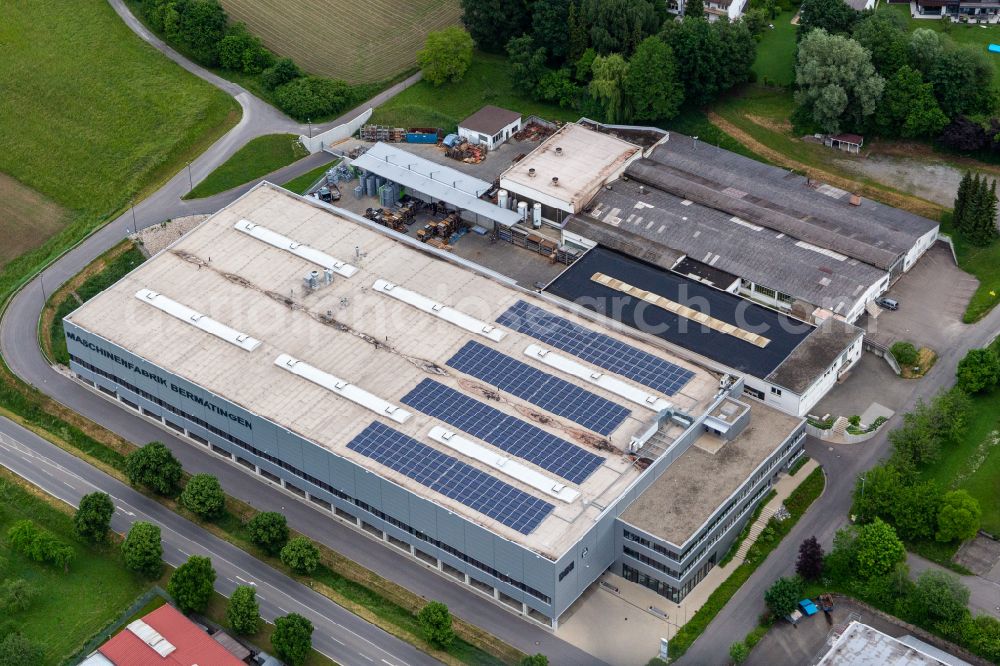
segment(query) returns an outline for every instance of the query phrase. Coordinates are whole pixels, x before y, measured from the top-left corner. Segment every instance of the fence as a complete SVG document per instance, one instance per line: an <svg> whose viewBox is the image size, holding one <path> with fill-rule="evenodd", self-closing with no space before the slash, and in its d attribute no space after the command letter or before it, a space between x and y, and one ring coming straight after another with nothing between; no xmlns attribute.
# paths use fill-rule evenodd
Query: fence
<svg viewBox="0 0 1000 666"><path fill-rule="evenodd" d="M322 133L309 137L300 134L299 139L303 146L311 153L319 152L328 146L353 136L371 117L374 109L370 108L347 122L336 126Z"/></svg>

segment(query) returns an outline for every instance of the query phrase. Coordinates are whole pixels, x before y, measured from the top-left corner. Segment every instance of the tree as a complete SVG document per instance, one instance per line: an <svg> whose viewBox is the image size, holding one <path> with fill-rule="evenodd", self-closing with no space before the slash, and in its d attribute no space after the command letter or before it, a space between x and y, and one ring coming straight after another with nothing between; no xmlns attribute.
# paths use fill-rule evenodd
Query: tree
<svg viewBox="0 0 1000 666"><path fill-rule="evenodd" d="M182 476L182 468L180 463L163 443L154 441L128 454L125 460L125 473L132 485L143 485L162 495L170 495L174 493Z"/></svg>
<svg viewBox="0 0 1000 666"><path fill-rule="evenodd" d="M908 48L910 61L914 68L922 72L925 76L930 74L943 51L943 45L939 33L929 28L918 28L910 34Z"/></svg>
<svg viewBox="0 0 1000 666"><path fill-rule="evenodd" d="M839 35L831 35L822 29L815 29L801 40L797 57L796 78L798 89L795 94L796 101L807 115L826 132L837 133L842 127L855 128L861 127L866 119L874 113L885 86L884 79L875 72L868 52L855 41Z"/></svg>
<svg viewBox="0 0 1000 666"><path fill-rule="evenodd" d="M977 122L964 116L960 115L952 119L951 123L943 129L939 141L947 147L957 151L972 152L982 150L990 144L984 127Z"/></svg>
<svg viewBox="0 0 1000 666"><path fill-rule="evenodd" d="M853 526L848 526L837 531L834 537L832 550L825 560L824 567L827 574L834 580L846 580L853 577L854 573L857 550L857 528Z"/></svg>
<svg viewBox="0 0 1000 666"><path fill-rule="evenodd" d="M226 619L229 626L236 634L249 635L255 634L260 628L261 622L259 608L254 587L250 586L238 586L229 598L226 611Z"/></svg>
<svg viewBox="0 0 1000 666"><path fill-rule="evenodd" d="M961 229L963 219L968 208L973 182L971 172L966 171L963 175L956 193L953 209L952 223L955 229ZM976 393L966 386L964 390L970 393Z"/></svg>
<svg viewBox="0 0 1000 666"><path fill-rule="evenodd" d="M642 41L631 59L622 85L627 104L633 111L633 118L638 121L653 121L673 118L677 113L683 98L683 88L677 77L677 69L672 50L663 41L656 37L650 37Z"/></svg>
<svg viewBox="0 0 1000 666"><path fill-rule="evenodd" d="M536 46L531 36L523 35L509 41L507 45L508 59L510 69L511 79L535 96L540 82L548 71L545 65L546 53L544 48Z"/></svg>
<svg viewBox="0 0 1000 666"><path fill-rule="evenodd" d="M902 18L895 12L878 12L866 15L853 27L853 38L871 53L872 63L878 73L888 79L909 62L910 58L909 34Z"/></svg>
<svg viewBox="0 0 1000 666"><path fill-rule="evenodd" d="M956 370L957 384L961 389L970 394L974 394L993 390L1000 381L1000 357L992 347L971 349L959 363ZM960 203L956 202L956 211Z"/></svg>
<svg viewBox="0 0 1000 666"><path fill-rule="evenodd" d="M423 49L418 52L417 60L423 74L423 78L433 85L438 86L448 82L457 82L461 80L471 63L473 48L473 41L469 33L457 26L450 26L442 30L431 32L427 35Z"/></svg>
<svg viewBox="0 0 1000 666"><path fill-rule="evenodd" d="M971 49L952 46L944 49L934 62L926 78L933 86L935 95L942 110L947 117L952 118L961 114L966 115L991 112L995 100L992 85L993 70L990 62L983 53Z"/></svg>
<svg viewBox="0 0 1000 666"><path fill-rule="evenodd" d="M916 138L937 136L948 123L948 119L941 110L935 98L932 85L923 82L919 72L904 65L887 81L879 107L879 111L875 116L875 123L881 135L888 137Z"/></svg>
<svg viewBox="0 0 1000 666"><path fill-rule="evenodd" d="M918 577L914 591L914 596L923 616L935 622L957 622L963 619L968 613L967 605L969 600L970 592L968 588L964 586L956 575L950 572L930 569L923 572Z"/></svg>
<svg viewBox="0 0 1000 666"><path fill-rule="evenodd" d="M132 525L122 545L123 557L126 567L152 579L159 577L162 569L162 549L160 528L153 524L141 521L135 521Z"/></svg>
<svg viewBox="0 0 1000 666"><path fill-rule="evenodd" d="M575 28L569 24L570 10L576 22L576 8L567 0L534 0L531 9L531 15L532 35L535 43L542 45L547 49L550 58L561 61L567 57L570 39L574 37L569 28Z"/></svg>
<svg viewBox="0 0 1000 666"><path fill-rule="evenodd" d="M71 545L64 543L51 533L39 527L32 520L18 520L10 527L7 533L8 542L12 548L34 562L54 564L67 572L70 562L75 558L75 550Z"/></svg>
<svg viewBox="0 0 1000 666"><path fill-rule="evenodd" d="M659 36L670 46L675 58L678 78L684 85L684 100L696 106L703 106L711 102L721 93L750 79L751 69L756 53L756 41L744 22L717 21L713 23L705 21L694 20L678 22L666 22Z"/></svg>
<svg viewBox="0 0 1000 666"><path fill-rule="evenodd" d="M700 19L704 19L705 15L704 4L703 0L686 0L684 8L684 18Z"/></svg>
<svg viewBox="0 0 1000 666"><path fill-rule="evenodd" d="M803 0L800 7L799 22L797 30L797 38L803 39L814 30L821 29L832 35L845 35L850 33L861 14L842 0Z"/></svg>
<svg viewBox="0 0 1000 666"><path fill-rule="evenodd" d="M276 512L262 512L255 515L247 524L248 533L252 543L271 555L279 553L287 542L289 537L289 531L286 518L283 514Z"/></svg>
<svg viewBox="0 0 1000 666"><path fill-rule="evenodd" d="M631 118L631 109L628 108L623 86L628 74L628 64L620 54L612 54L607 56L596 56L592 67L593 77L589 85L589 91L594 100L600 104L604 112L604 119L610 123L624 122Z"/></svg>
<svg viewBox="0 0 1000 666"><path fill-rule="evenodd" d="M567 12L566 28L567 34L566 55L569 62L576 62L583 54L587 49L589 45L589 38L586 27L579 13L578 7L575 2L570 2Z"/></svg>
<svg viewBox="0 0 1000 666"><path fill-rule="evenodd" d="M42 662L43 656L42 649L19 632L11 632L0 641L0 666L33 666Z"/></svg>
<svg viewBox="0 0 1000 666"><path fill-rule="evenodd" d="M26 610L37 595L37 589L26 580L22 578L5 580L0 587L0 609L8 615Z"/></svg>
<svg viewBox="0 0 1000 666"><path fill-rule="evenodd" d="M935 533L942 494L934 481L930 480L919 483L902 486L899 490L891 518L891 521L901 539L911 541L932 539Z"/></svg>
<svg viewBox="0 0 1000 666"><path fill-rule="evenodd" d="M985 178L980 179L978 173L973 179L968 203L962 214L961 226L958 227L961 234L974 245L985 246L997 238L998 234L996 223L997 211L997 201L994 181L988 184Z"/></svg>
<svg viewBox="0 0 1000 666"><path fill-rule="evenodd" d="M795 610L797 602L801 599L802 591L800 582L796 579L782 577L775 581L769 589L765 592L764 599L767 606L775 617L785 617Z"/></svg>
<svg viewBox="0 0 1000 666"><path fill-rule="evenodd" d="M548 657L541 653L537 653L525 657L519 662L519 666L549 666L549 662Z"/></svg>
<svg viewBox="0 0 1000 666"><path fill-rule="evenodd" d="M240 22L230 27L225 36L218 44L218 62L222 68L235 71L243 71L244 63L244 53L249 50L262 47L260 40L249 32L244 24Z"/></svg>
<svg viewBox="0 0 1000 666"><path fill-rule="evenodd" d="M180 502L183 506L203 519L211 519L221 516L225 509L225 495L216 477L206 473L195 474L190 478L180 496Z"/></svg>
<svg viewBox="0 0 1000 666"><path fill-rule="evenodd" d="M879 518L875 518L871 523L859 527L857 531L856 549L855 556L857 577L866 580L885 576L891 572L897 563L903 561L906 553L905 548L892 526L886 523Z"/></svg>
<svg viewBox="0 0 1000 666"><path fill-rule="evenodd" d="M572 108L579 98L581 90L572 80L569 69L564 67L558 70L550 70L543 76L536 89L536 97L541 100L557 104L563 108Z"/></svg>
<svg viewBox="0 0 1000 666"><path fill-rule="evenodd" d="M187 0L175 4L182 8L175 24L165 26L169 35L182 42L200 63L214 66L218 61L218 46L226 34L228 17L217 0Z"/></svg>
<svg viewBox="0 0 1000 666"><path fill-rule="evenodd" d="M804 541L800 545L798 558L796 565L796 573L806 580L818 580L822 574L824 553L822 548L814 535Z"/></svg>
<svg viewBox="0 0 1000 666"><path fill-rule="evenodd" d="M180 610L186 614L193 612L204 612L212 596L216 574L211 564L211 558L193 555L188 560L173 572L167 586L167 591L176 602Z"/></svg>
<svg viewBox="0 0 1000 666"><path fill-rule="evenodd" d="M313 626L309 620L296 613L291 613L276 619L274 632L271 637L271 643L278 657L291 666L303 666L311 648L311 637L313 630Z"/></svg>
<svg viewBox="0 0 1000 666"><path fill-rule="evenodd" d="M941 501L940 509L937 517L938 529L936 539L941 542L947 542L957 540L963 541L974 537L979 529L981 517L981 511L978 501L966 491L961 489L945 493Z"/></svg>
<svg viewBox="0 0 1000 666"><path fill-rule="evenodd" d="M276 61L262 73L261 78L263 85L269 90L274 90L283 85L293 80L302 76L302 72L291 58L281 58Z"/></svg>
<svg viewBox="0 0 1000 666"><path fill-rule="evenodd" d="M74 517L74 527L77 534L84 539L96 543L105 541L114 509L114 505L108 494L101 492L94 492L86 495L82 498Z"/></svg>
<svg viewBox="0 0 1000 666"><path fill-rule="evenodd" d="M281 109L294 118L300 121L334 115L342 111L350 105L354 99L354 94L350 86L345 81L314 77L300 77L282 85L275 90L275 100Z"/></svg>
<svg viewBox="0 0 1000 666"><path fill-rule="evenodd" d="M917 364L919 360L919 356L918 351L912 343L905 341L898 341L891 346L890 351L899 364L903 366L913 366Z"/></svg>
<svg viewBox="0 0 1000 666"><path fill-rule="evenodd" d="M749 657L750 650L746 643L742 641L738 641L731 644L729 651L730 658L734 664L741 664Z"/></svg>
<svg viewBox="0 0 1000 666"><path fill-rule="evenodd" d="M889 437L893 451L890 461L903 475L914 473L917 468L933 463L938 459L943 445L954 445L962 440L967 426L970 403L968 396L958 387L938 394L929 404L920 399L912 411L904 415L902 426L890 432Z"/></svg>
<svg viewBox="0 0 1000 666"><path fill-rule="evenodd" d="M632 53L642 40L658 31L662 22L662 18L656 0L581 0L581 14L585 23L589 28L590 43L599 54L621 53L627 56Z"/></svg>
<svg viewBox="0 0 1000 666"><path fill-rule="evenodd" d="M308 538L300 536L290 540L280 551L280 558L283 563L295 572L301 574L311 574L319 564L319 550Z"/></svg>
<svg viewBox="0 0 1000 666"><path fill-rule="evenodd" d="M484 51L498 53L502 52L509 40L525 33L530 24L529 16L523 0L460 0L463 12L462 21L478 48Z"/></svg>
<svg viewBox="0 0 1000 666"><path fill-rule="evenodd" d="M431 601L420 610L417 617L421 630L426 640L436 647L444 649L451 645L455 637L452 625L452 618L446 605L437 601Z"/></svg>

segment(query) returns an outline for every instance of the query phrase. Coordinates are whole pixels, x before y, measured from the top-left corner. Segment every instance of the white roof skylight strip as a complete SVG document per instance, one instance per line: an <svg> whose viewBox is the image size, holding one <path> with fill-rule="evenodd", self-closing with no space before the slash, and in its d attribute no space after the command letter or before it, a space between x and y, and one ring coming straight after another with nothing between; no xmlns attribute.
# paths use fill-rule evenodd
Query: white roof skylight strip
<svg viewBox="0 0 1000 666"><path fill-rule="evenodd" d="M411 417L411 413L359 387L286 354L281 354L275 359L274 364L291 373L314 383L377 414L388 418L400 424L404 423Z"/></svg>
<svg viewBox="0 0 1000 666"><path fill-rule="evenodd" d="M530 344L524 350L524 354L543 363L548 366L602 388L612 393L656 412L673 407L672 403L663 398L632 385L600 370L589 367L580 363L575 360L544 348L535 344Z"/></svg>
<svg viewBox="0 0 1000 666"><path fill-rule="evenodd" d="M324 268L328 268L344 277L350 278L357 272L358 268L307 245L298 242L274 231L245 219L241 219L234 224L234 228L274 247L287 251Z"/></svg>
<svg viewBox="0 0 1000 666"><path fill-rule="evenodd" d="M399 286L380 278L375 281L373 285L374 290L411 305L422 311L432 315L468 331L498 342L504 338L506 333L493 325L471 316L412 291Z"/></svg>
<svg viewBox="0 0 1000 666"><path fill-rule="evenodd" d="M433 426L429 432L429 437L464 456L478 461L518 481L567 503L571 503L579 497L579 492L552 478L536 471L517 461L499 454L440 426Z"/></svg>
<svg viewBox="0 0 1000 666"><path fill-rule="evenodd" d="M230 327L169 298L163 295L148 289L141 289L135 293L135 298L199 329L226 341L247 351L253 351L260 345L261 341Z"/></svg>

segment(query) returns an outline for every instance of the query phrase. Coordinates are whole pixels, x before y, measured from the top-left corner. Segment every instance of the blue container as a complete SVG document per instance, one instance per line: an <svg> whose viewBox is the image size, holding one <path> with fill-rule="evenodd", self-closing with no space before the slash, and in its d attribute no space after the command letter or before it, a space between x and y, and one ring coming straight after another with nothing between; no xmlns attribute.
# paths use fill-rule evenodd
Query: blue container
<svg viewBox="0 0 1000 666"><path fill-rule="evenodd" d="M437 144L437 133L428 133L410 132L405 135L405 139L407 143L428 144Z"/></svg>
<svg viewBox="0 0 1000 666"><path fill-rule="evenodd" d="M446 146L450 148L460 142L460 137L456 134L448 134L444 139L442 143Z"/></svg>

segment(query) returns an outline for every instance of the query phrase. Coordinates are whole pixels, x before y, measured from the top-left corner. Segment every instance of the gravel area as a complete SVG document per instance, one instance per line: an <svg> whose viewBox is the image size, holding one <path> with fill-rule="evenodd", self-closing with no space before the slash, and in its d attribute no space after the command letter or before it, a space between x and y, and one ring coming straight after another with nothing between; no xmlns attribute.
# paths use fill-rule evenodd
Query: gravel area
<svg viewBox="0 0 1000 666"><path fill-rule="evenodd" d="M207 219L208 215L193 215L165 221L161 224L148 227L136 234L132 234L131 238L139 243L147 256L152 256L163 250L172 243Z"/></svg>

